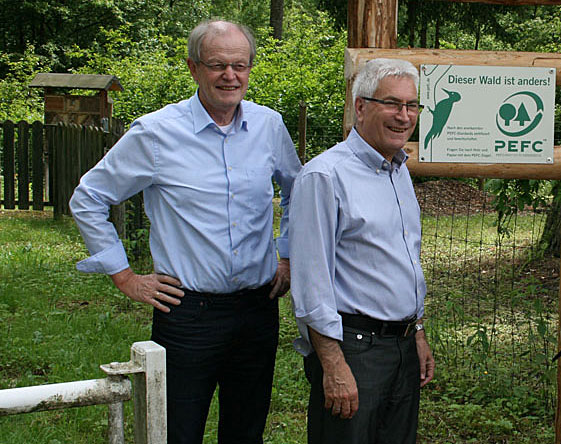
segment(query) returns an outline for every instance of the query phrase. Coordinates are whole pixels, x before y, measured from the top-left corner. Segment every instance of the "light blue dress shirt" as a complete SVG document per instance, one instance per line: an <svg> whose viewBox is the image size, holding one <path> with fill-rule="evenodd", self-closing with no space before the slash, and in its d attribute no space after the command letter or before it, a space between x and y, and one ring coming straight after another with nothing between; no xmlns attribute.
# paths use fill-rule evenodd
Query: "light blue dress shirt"
<svg viewBox="0 0 561 444"><path fill-rule="evenodd" d="M391 164L361 138L354 128L346 140L316 157L305 166L294 183L290 207L291 220L290 225L291 287L294 311L302 338L295 343L296 349L306 356L311 350L308 336L307 325L326 337L343 340L341 317L338 312L366 315L381 320L402 320L415 315L419 318L423 316L426 286L419 260L421 241L420 210L405 162L407 155L402 151L398 152Z"/></svg>
<svg viewBox="0 0 561 444"><path fill-rule="evenodd" d="M135 121L129 130L96 166L83 176L70 202L70 207L91 256L76 265L80 271L114 274L129 267L125 251L113 225L107 221L109 206L119 203L143 190L145 211L150 220L150 246L155 272L177 277L184 287L199 292L226 293L248 288L256 288L271 281L277 269L277 258L273 236L272 177L280 187L283 214L280 225L280 235L276 243L280 257L288 257L288 208L291 186L301 166L291 139L280 115L268 108L242 100L228 134L223 133L208 114L196 94L191 98L142 117Z"/></svg>

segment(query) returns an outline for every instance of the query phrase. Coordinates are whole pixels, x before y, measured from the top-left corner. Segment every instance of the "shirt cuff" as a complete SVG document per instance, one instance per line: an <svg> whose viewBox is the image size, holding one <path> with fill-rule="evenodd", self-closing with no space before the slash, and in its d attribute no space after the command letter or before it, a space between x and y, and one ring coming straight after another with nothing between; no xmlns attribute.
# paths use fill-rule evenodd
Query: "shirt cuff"
<svg viewBox="0 0 561 444"><path fill-rule="evenodd" d="M277 237L275 240L277 250L280 258L289 258L289 248L288 239L286 238Z"/></svg>
<svg viewBox="0 0 561 444"><path fill-rule="evenodd" d="M297 312L295 314L301 334L304 338L308 338L307 326L308 326L318 333L322 335L339 341L343 341L343 329L341 316L334 310L324 305L320 305L309 313L301 315Z"/></svg>
<svg viewBox="0 0 561 444"><path fill-rule="evenodd" d="M304 356L308 355L314 350L309 337L308 326L317 332L322 335L339 341L343 341L343 328L341 318L339 314L329 309L324 306L320 306L308 314L303 316L296 315L296 321L301 337L296 339L293 343L295 350Z"/></svg>
<svg viewBox="0 0 561 444"><path fill-rule="evenodd" d="M92 256L77 263L76 268L80 271L88 273L99 273L111 275L115 274L129 267L127 256L121 241L120 240L112 246L101 251Z"/></svg>

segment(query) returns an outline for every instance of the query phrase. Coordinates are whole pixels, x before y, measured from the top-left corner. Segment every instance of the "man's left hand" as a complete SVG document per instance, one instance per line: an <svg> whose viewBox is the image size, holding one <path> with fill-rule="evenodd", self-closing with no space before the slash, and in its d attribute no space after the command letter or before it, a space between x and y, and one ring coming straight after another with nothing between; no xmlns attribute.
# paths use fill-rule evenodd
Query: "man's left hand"
<svg viewBox="0 0 561 444"><path fill-rule="evenodd" d="M289 259L281 258L279 261L276 273L273 279L270 284L272 289L269 295L270 300L276 297L280 297L284 296L290 287L290 264Z"/></svg>
<svg viewBox="0 0 561 444"><path fill-rule="evenodd" d="M435 362L424 332L425 331L418 331L415 336L416 342L417 351L419 359L420 365L420 375L421 387L423 387L432 380L434 376Z"/></svg>

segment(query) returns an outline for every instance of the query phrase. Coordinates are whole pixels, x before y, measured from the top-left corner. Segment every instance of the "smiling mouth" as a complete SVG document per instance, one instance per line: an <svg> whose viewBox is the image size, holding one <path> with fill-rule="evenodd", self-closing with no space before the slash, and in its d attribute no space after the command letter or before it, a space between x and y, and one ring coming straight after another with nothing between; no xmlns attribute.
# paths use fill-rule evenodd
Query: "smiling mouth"
<svg viewBox="0 0 561 444"><path fill-rule="evenodd" d="M240 87L236 86L220 86L216 88L227 91L233 91L238 89Z"/></svg>
<svg viewBox="0 0 561 444"><path fill-rule="evenodd" d="M401 133L405 133L407 130L407 128L392 127L388 127L392 132Z"/></svg>

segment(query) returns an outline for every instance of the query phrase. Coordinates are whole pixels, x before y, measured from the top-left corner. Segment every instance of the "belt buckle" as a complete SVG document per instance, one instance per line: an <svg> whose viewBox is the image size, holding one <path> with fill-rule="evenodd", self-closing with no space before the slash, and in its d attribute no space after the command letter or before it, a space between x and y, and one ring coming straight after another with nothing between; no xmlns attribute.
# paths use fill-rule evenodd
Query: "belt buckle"
<svg viewBox="0 0 561 444"><path fill-rule="evenodd" d="M410 333L415 330L416 320L415 318L415 320L408 324L403 335L403 337L405 337L409 336Z"/></svg>

